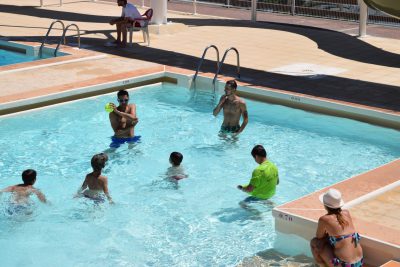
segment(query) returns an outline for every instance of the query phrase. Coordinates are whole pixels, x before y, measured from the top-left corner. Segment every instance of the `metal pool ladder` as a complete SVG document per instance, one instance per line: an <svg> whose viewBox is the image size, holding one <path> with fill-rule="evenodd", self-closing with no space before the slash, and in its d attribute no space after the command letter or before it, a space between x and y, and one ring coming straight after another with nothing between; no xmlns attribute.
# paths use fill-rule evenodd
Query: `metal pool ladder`
<svg viewBox="0 0 400 267"><path fill-rule="evenodd" d="M65 38L66 33L71 26L75 26L77 30L78 34L78 48L80 48L80 31L79 27L75 24L70 24L63 30L63 34L55 50L54 55L56 58L56 54L62 41L64 40L64 46L66 43L66 36Z"/></svg>
<svg viewBox="0 0 400 267"><path fill-rule="evenodd" d="M48 36L54 25L54 24L59 23L62 25L63 33L65 32L65 27L64 23L60 20L56 20L54 21L53 21L50 25L46 34L41 44L39 51L39 56L42 57L43 49L44 45L47 40ZM56 57L56 53L55 51L55 55ZM65 43L65 40L64 41Z"/></svg>
<svg viewBox="0 0 400 267"><path fill-rule="evenodd" d="M220 61L219 51L216 45L210 45L206 47L200 60L198 64L197 69L193 78L193 82L195 82L196 79L201 66L204 60L206 54L209 48L214 48L216 50L217 58L217 68L218 68Z"/></svg>
<svg viewBox="0 0 400 267"><path fill-rule="evenodd" d="M232 50L236 52L237 58L237 78L240 79L240 60L239 51L234 47L230 47L230 48L226 50L223 56L221 61L218 66L217 72L216 72L214 77L213 79L214 91L215 89L215 84L217 77L220 72L225 59L228 53L228 52Z"/></svg>

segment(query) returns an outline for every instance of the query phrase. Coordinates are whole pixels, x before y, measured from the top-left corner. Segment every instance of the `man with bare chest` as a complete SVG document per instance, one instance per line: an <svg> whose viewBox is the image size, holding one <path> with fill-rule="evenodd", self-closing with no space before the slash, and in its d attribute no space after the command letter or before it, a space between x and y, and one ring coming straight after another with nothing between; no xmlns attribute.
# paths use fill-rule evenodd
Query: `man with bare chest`
<svg viewBox="0 0 400 267"><path fill-rule="evenodd" d="M235 80L231 80L226 82L225 89L225 95L222 95L218 104L213 111L213 115L217 116L222 108L223 110L224 119L221 128L221 133L233 133L237 135L243 131L246 126L248 122L248 114L246 105L243 99L242 99L236 95L237 84ZM243 117L243 121L240 126L240 118Z"/></svg>
<svg viewBox="0 0 400 267"><path fill-rule="evenodd" d="M115 110L109 114L110 123L114 131L114 135L110 147L118 147L122 144L126 142L135 142L139 140L140 136L134 136L134 126L138 123L138 119L136 116L136 104L128 104L129 100L129 93L125 90L120 90L117 95L118 99L119 105L118 107L111 103L111 107Z"/></svg>

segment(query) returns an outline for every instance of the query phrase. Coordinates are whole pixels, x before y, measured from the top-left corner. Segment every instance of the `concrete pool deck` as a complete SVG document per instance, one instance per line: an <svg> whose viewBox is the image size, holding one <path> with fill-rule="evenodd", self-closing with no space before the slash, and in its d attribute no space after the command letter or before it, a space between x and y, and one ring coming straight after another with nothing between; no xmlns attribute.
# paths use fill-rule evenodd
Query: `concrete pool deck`
<svg viewBox="0 0 400 267"><path fill-rule="evenodd" d="M16 101L65 92L88 86L168 71L174 71L188 75L193 74L204 48L210 44L218 45L222 53L232 45L240 51L242 84L262 89L283 92L359 106L400 116L400 40L369 36L360 39L343 31L331 30L280 23L253 22L200 15L196 16L187 13L169 12L169 19L176 23L160 34L151 34L151 44L148 48L142 41L141 33L134 33L134 46L121 49L107 47L103 44L115 37L115 29L107 23L111 16L119 16L120 10L115 3L103 2L83 2L65 1L62 7L57 6L58 1L44 1L46 6L42 8L38 7L39 1L29 0L19 3L9 0L2 0L0 35L5 39L31 45L39 45L51 22L56 19L63 19L67 24L76 22L82 31L82 50L62 46L62 51L72 55L52 59L0 67L0 105ZM373 198L350 207L358 228L363 235L398 246L400 218L397 202L399 191L396 187L384 195ZM389 164L334 185L344 193L344 198L348 202L400 180L400 159ZM280 206L276 210L304 219L311 230L315 228L315 222L324 212L317 198L320 191L299 200ZM223 74L235 76L236 58L230 53L222 70ZM205 76L213 77L216 68L214 60L206 60L202 69ZM382 218L382 211L372 208L382 203L384 207L385 220L381 222L376 217ZM209 52L207 59L215 58L214 50ZM75 37L69 37L67 41L76 43ZM60 35L59 28L53 34ZM313 75L303 76L305 72ZM10 109L7 113L17 111Z"/></svg>

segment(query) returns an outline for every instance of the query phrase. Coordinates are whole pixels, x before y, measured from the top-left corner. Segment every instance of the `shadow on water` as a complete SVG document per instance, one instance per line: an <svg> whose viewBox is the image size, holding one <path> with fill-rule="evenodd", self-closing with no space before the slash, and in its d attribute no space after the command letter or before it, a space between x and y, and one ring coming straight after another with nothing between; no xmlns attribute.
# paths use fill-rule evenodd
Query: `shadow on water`
<svg viewBox="0 0 400 267"><path fill-rule="evenodd" d="M239 148L239 144L238 140L240 139L236 136L235 137L227 135L228 136L218 136L220 142L208 144L202 143L193 144L192 149L199 153L203 154L208 155L212 154L218 156L222 156L226 154L226 150L232 148L236 149Z"/></svg>
<svg viewBox="0 0 400 267"><path fill-rule="evenodd" d="M107 154L108 158L108 164L106 165L106 169L107 171L107 166L122 164L133 163L135 162L135 157L142 155L143 155L143 151L140 148L140 142L135 142L137 143L131 143L123 144L119 147L118 148L114 147L109 147L104 150L103 149L103 153Z"/></svg>
<svg viewBox="0 0 400 267"><path fill-rule="evenodd" d="M218 218L221 222L230 223L234 222L238 222L242 224L247 224L248 221L258 221L263 219L263 215L273 210L274 205L272 201L248 201L244 200L239 202L239 207L235 208L226 208L212 214L214 216Z"/></svg>
<svg viewBox="0 0 400 267"><path fill-rule="evenodd" d="M269 249L262 251L251 257L244 258L242 262L237 267L242 267L265 266L289 266L308 267L317 266L312 258L306 256L302 254L293 256L287 255L278 251L274 249Z"/></svg>
<svg viewBox="0 0 400 267"><path fill-rule="evenodd" d="M155 191L162 190L177 190L180 188L179 183L178 181L170 177L169 177L167 173L163 174L160 174L158 178L150 183L150 185L146 185L144 186L148 189L145 190Z"/></svg>
<svg viewBox="0 0 400 267"><path fill-rule="evenodd" d="M88 198L82 197L80 197L75 206L68 212L65 214L68 214L68 220L82 221L87 222L91 221L94 219L102 218L106 209L107 204L108 205L106 200L93 200Z"/></svg>

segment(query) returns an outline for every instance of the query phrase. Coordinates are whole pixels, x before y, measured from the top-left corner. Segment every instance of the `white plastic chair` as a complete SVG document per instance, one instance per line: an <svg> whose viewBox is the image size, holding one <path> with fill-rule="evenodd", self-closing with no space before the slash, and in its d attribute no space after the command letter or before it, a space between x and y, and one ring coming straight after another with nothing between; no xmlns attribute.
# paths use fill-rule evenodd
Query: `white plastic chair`
<svg viewBox="0 0 400 267"><path fill-rule="evenodd" d="M153 14L153 9L148 9L143 15L142 13L142 18L138 18L134 20L132 20L132 24L129 28L128 26L129 34L129 38L130 46L134 45L133 44L132 41L133 31L138 31L142 30L144 42L147 42L149 47L150 43L149 33L148 26L149 24Z"/></svg>

